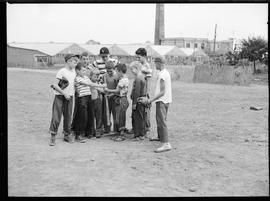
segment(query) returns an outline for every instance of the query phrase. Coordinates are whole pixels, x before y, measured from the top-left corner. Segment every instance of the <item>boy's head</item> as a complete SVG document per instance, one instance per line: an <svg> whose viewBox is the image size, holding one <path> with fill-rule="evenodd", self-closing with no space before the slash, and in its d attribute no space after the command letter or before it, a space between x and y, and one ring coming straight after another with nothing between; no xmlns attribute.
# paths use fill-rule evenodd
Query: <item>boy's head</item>
<svg viewBox="0 0 270 201"><path fill-rule="evenodd" d="M102 47L100 50L100 54L99 54L104 62L108 61L109 57L109 49L106 47Z"/></svg>
<svg viewBox="0 0 270 201"><path fill-rule="evenodd" d="M145 48L138 48L135 52L138 62L139 60L141 63L145 62L147 56L147 52Z"/></svg>
<svg viewBox="0 0 270 201"><path fill-rule="evenodd" d="M117 74L119 75L117 76L121 76L126 73L127 69L126 65L121 63L120 63L115 66Z"/></svg>
<svg viewBox="0 0 270 201"><path fill-rule="evenodd" d="M77 74L78 75L83 77L85 75L86 71L86 70L83 65L84 64L80 62L76 65L75 70Z"/></svg>
<svg viewBox="0 0 270 201"><path fill-rule="evenodd" d="M107 61L105 64L106 70L108 74L108 75L112 76L114 71L114 63L111 61Z"/></svg>
<svg viewBox="0 0 270 201"><path fill-rule="evenodd" d="M90 72L91 81L96 82L98 81L99 75L100 73L98 69L95 69Z"/></svg>
<svg viewBox="0 0 270 201"><path fill-rule="evenodd" d="M89 64L89 54L87 52L83 52L81 55L81 61L85 67L86 66Z"/></svg>
<svg viewBox="0 0 270 201"><path fill-rule="evenodd" d="M136 75L141 71L142 65L139 61L135 61L131 62L129 66L130 66L130 69L133 74Z"/></svg>
<svg viewBox="0 0 270 201"><path fill-rule="evenodd" d="M163 66L164 68L165 59L162 57L156 57L154 60L155 65L157 70L162 70Z"/></svg>
<svg viewBox="0 0 270 201"><path fill-rule="evenodd" d="M78 63L79 55L69 54L67 54L64 59L65 59L65 61L70 68L75 68L76 64Z"/></svg>

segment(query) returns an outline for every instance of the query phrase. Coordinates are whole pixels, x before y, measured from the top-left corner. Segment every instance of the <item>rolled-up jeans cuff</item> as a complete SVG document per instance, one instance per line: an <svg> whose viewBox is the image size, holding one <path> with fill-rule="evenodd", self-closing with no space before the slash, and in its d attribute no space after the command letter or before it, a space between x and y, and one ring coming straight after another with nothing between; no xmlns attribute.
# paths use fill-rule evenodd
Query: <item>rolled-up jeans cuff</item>
<svg viewBox="0 0 270 201"><path fill-rule="evenodd" d="M50 131L50 134L56 135L57 133L58 132L52 131Z"/></svg>

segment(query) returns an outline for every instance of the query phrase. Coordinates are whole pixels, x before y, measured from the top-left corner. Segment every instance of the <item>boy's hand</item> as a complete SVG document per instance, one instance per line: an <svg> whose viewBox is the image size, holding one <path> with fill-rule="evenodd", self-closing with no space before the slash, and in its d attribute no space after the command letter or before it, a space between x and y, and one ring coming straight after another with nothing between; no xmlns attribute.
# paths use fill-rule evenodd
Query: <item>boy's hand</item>
<svg viewBox="0 0 270 201"><path fill-rule="evenodd" d="M136 104L132 104L132 110L136 110Z"/></svg>
<svg viewBox="0 0 270 201"><path fill-rule="evenodd" d="M64 94L64 97L68 100L71 98L68 94Z"/></svg>

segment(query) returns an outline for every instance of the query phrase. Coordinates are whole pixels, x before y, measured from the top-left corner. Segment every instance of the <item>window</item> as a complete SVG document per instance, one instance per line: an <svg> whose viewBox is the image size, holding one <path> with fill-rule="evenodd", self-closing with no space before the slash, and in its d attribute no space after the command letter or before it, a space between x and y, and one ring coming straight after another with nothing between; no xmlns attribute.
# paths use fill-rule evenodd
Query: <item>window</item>
<svg viewBox="0 0 270 201"><path fill-rule="evenodd" d="M194 45L194 48L198 48L198 44L196 42Z"/></svg>
<svg viewBox="0 0 270 201"><path fill-rule="evenodd" d="M190 48L190 43L186 43L186 48Z"/></svg>
<svg viewBox="0 0 270 201"><path fill-rule="evenodd" d="M203 42L201 45L201 49L204 49L205 48L205 44Z"/></svg>

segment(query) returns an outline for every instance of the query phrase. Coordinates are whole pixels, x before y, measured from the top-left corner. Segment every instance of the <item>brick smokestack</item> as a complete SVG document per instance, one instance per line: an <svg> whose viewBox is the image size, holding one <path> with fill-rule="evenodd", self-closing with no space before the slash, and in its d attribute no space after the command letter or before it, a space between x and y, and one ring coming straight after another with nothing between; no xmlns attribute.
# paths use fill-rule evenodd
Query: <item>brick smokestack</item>
<svg viewBox="0 0 270 201"><path fill-rule="evenodd" d="M164 4L156 4L156 11L155 28L155 33L154 44L157 45L161 45L161 39L164 39L165 35L164 20Z"/></svg>

